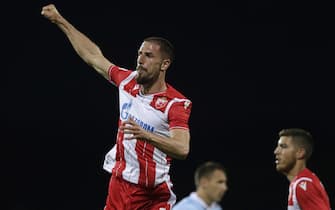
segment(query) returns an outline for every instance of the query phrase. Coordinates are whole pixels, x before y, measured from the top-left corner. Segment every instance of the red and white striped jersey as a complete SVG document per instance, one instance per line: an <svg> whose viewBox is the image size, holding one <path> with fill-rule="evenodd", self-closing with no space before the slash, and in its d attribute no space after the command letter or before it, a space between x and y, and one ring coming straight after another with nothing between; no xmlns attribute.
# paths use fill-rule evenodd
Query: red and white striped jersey
<svg viewBox="0 0 335 210"><path fill-rule="evenodd" d="M330 210L330 203L329 198L325 189L318 177L312 172L309 169L305 168L294 178L290 184L289 190L288 205L288 210Z"/></svg>
<svg viewBox="0 0 335 210"><path fill-rule="evenodd" d="M117 66L113 66L109 70L110 81L119 88L119 125L130 117L134 119L142 128L155 134L168 137L170 129L178 128L189 129L188 122L191 110L192 103L179 92L172 87L171 85L167 84L167 90L163 92L143 96L140 92L140 85L136 83L135 77L137 72L121 68ZM106 154L103 168L114 175L120 177L132 183L147 187L153 187L159 184L170 180L169 174L171 158L161 151L146 141L135 140L124 140L124 134L118 130L116 143L112 149Z"/></svg>

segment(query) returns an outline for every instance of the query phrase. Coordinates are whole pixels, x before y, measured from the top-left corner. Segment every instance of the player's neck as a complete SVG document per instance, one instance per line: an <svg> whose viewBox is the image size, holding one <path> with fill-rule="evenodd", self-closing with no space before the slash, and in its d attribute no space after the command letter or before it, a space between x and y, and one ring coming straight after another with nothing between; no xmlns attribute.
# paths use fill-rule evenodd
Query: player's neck
<svg viewBox="0 0 335 210"><path fill-rule="evenodd" d="M199 189L198 189L196 193L197 193L197 195L208 205L206 206L210 206L211 205L213 201L210 199L208 197L204 191Z"/></svg>
<svg viewBox="0 0 335 210"><path fill-rule="evenodd" d="M163 82L157 82L151 85L142 85L141 90L141 94L145 95L152 94L156 93L163 92L167 89L167 85L166 85L165 81L161 81Z"/></svg>
<svg viewBox="0 0 335 210"><path fill-rule="evenodd" d="M306 168L306 163L304 162L297 162L295 166L286 174L287 177L290 182L303 170Z"/></svg>

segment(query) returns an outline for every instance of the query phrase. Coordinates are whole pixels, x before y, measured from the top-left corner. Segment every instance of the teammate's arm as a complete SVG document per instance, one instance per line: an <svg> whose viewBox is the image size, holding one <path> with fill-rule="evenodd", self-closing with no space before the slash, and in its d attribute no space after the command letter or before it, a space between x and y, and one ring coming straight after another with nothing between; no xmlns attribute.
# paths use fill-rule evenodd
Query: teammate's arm
<svg viewBox="0 0 335 210"><path fill-rule="evenodd" d="M99 73L107 79L109 79L108 70L113 64L108 60L104 57L99 47L94 43L85 35L79 31L71 24L61 15L53 4L48 5L43 7L41 13L45 17L58 26L65 34L69 40L77 54L88 64L91 66Z"/></svg>

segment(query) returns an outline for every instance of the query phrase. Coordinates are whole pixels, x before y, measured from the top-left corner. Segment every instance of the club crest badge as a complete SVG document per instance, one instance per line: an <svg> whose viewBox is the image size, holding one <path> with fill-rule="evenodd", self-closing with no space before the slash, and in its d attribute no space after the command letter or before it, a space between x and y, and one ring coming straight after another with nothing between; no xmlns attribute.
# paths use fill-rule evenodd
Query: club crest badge
<svg viewBox="0 0 335 210"><path fill-rule="evenodd" d="M155 107L158 109L160 109L166 106L168 101L166 97L161 97L157 98L157 99L155 103Z"/></svg>

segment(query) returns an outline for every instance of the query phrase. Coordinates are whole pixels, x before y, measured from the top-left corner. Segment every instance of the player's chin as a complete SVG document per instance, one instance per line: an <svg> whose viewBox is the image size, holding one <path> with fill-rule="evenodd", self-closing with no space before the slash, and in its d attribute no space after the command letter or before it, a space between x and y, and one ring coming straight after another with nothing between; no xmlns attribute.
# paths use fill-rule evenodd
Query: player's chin
<svg viewBox="0 0 335 210"><path fill-rule="evenodd" d="M139 84L144 84L144 83L143 75L142 74L138 74L135 78L136 82Z"/></svg>
<svg viewBox="0 0 335 210"><path fill-rule="evenodd" d="M224 193L220 193L220 196L219 194L215 201L218 202L220 202L224 196Z"/></svg>
<svg viewBox="0 0 335 210"><path fill-rule="evenodd" d="M276 166L276 170L279 172L284 172L285 171L284 167L280 166L282 165L277 164Z"/></svg>

